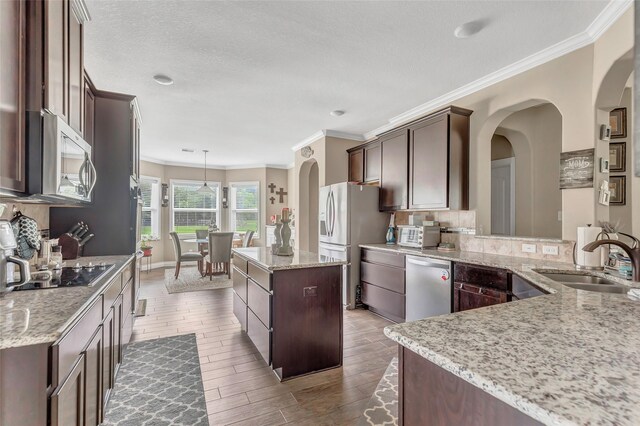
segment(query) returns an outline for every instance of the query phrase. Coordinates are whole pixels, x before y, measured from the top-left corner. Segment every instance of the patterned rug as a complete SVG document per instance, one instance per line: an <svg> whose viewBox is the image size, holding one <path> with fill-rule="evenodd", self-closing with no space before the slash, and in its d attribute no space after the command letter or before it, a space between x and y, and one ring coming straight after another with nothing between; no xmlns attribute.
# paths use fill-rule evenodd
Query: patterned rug
<svg viewBox="0 0 640 426"><path fill-rule="evenodd" d="M128 345L106 411L104 425L131 426L197 426L208 426L208 421L195 334L183 335L132 343Z"/></svg>
<svg viewBox="0 0 640 426"><path fill-rule="evenodd" d="M368 404L367 408L364 412L360 419L359 426L372 425L387 425L394 426L398 424L398 359L394 358L385 372L374 393Z"/></svg>
<svg viewBox="0 0 640 426"><path fill-rule="evenodd" d="M172 268L165 270L164 284L169 294L187 292L228 288L233 286L232 280L228 279L227 275L214 275L210 281L210 277L202 277L197 268L185 268L181 270L178 279L175 279L175 270Z"/></svg>

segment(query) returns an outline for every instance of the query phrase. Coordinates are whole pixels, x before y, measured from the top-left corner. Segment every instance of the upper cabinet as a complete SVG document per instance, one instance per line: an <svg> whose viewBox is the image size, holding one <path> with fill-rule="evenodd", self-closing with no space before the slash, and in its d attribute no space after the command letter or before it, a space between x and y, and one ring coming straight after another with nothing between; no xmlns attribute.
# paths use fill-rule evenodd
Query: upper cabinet
<svg viewBox="0 0 640 426"><path fill-rule="evenodd" d="M368 184L378 182L380 178L380 163L381 159L380 154L380 143L376 140L348 150L349 158L349 182L368 183Z"/></svg>
<svg viewBox="0 0 640 426"><path fill-rule="evenodd" d="M26 1L0 1L0 63L2 67L0 74L0 190L6 190L18 192L24 192L26 175L25 166L25 124L24 120L25 98L24 82L25 78L26 54L25 34L26 30Z"/></svg>
<svg viewBox="0 0 640 426"><path fill-rule="evenodd" d="M408 165L407 161L408 157L408 130L405 128L391 132L380 138L381 150L380 207L381 211L388 211L406 209L408 200L408 184L407 179Z"/></svg>
<svg viewBox="0 0 640 426"><path fill-rule="evenodd" d="M78 133L83 134L84 120L84 73L83 50L83 25L89 18L84 2L80 0L50 0L43 2L44 14L44 68L41 86L44 91L43 108L61 117Z"/></svg>
<svg viewBox="0 0 640 426"><path fill-rule="evenodd" d="M131 158L131 165L130 174L138 183L140 176L140 131L141 119L136 98L130 104L131 112L131 136L130 140Z"/></svg>
<svg viewBox="0 0 640 426"><path fill-rule="evenodd" d="M377 141L350 149L350 176L363 176L358 182L373 182L379 180L380 188L380 211L408 210L463 210L468 208L469 117L472 111L452 106L381 135ZM362 151L363 159L360 163L351 160L351 154ZM362 164L358 170L351 170L352 166Z"/></svg>

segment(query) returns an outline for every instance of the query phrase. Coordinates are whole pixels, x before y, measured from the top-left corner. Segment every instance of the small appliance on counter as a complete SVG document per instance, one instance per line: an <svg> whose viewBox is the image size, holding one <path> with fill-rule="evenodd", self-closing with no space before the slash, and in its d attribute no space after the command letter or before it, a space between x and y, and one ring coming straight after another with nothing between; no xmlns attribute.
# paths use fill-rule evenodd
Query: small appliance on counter
<svg viewBox="0 0 640 426"><path fill-rule="evenodd" d="M10 292L13 288L8 285L21 285L26 283L31 279L29 262L14 255L17 244L12 226L7 220L0 220L0 296L5 293ZM14 265L18 265L20 272L20 278L17 283L13 283Z"/></svg>
<svg viewBox="0 0 640 426"><path fill-rule="evenodd" d="M425 248L434 248L438 246L441 241L440 228L439 226L427 226L405 225L400 225L398 228L398 245L405 247L418 248L422 249Z"/></svg>
<svg viewBox="0 0 640 426"><path fill-rule="evenodd" d="M604 247L600 247L591 252L584 251L582 248L588 244L599 239L608 238L608 235L604 232L602 227L588 225L586 227L577 227L577 237L576 244L574 248L574 262L578 269L589 270L603 270L605 262L607 261L609 253L608 249Z"/></svg>

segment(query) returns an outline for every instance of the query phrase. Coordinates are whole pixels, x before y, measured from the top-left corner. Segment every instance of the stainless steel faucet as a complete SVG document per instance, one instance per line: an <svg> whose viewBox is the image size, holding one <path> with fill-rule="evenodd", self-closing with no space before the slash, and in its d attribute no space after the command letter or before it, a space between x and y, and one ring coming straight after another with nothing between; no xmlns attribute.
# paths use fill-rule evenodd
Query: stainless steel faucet
<svg viewBox="0 0 640 426"><path fill-rule="evenodd" d="M640 281L640 247L636 243L633 248L629 247L628 245L617 240L607 239L593 241L582 248L585 251L589 252L593 252L597 248L601 246L606 244L613 245L617 246L623 249L627 254L630 259L632 266L632 277L633 281Z"/></svg>

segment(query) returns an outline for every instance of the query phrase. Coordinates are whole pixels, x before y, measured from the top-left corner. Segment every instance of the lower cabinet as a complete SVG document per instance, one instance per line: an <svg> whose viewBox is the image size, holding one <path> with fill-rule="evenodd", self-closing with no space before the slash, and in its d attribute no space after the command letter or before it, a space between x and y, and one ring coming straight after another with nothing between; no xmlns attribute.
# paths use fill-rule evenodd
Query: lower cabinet
<svg viewBox="0 0 640 426"><path fill-rule="evenodd" d="M360 276L362 291L362 302L367 305L370 311L395 322L404 322L406 317L405 307L406 301L405 256L400 253L395 253L366 249L362 249L361 258Z"/></svg>
<svg viewBox="0 0 640 426"><path fill-rule="evenodd" d="M51 426L84 426L85 384L85 355L81 354L68 376L51 396Z"/></svg>
<svg viewBox="0 0 640 426"><path fill-rule="evenodd" d="M454 285L454 312L457 312L508 302L508 293L505 291L464 283L460 283L456 282Z"/></svg>
<svg viewBox="0 0 640 426"><path fill-rule="evenodd" d="M124 346L129 342L132 332L134 315L132 310L137 300L135 281L137 277L129 273L122 273L112 279L106 289L62 338L51 347L53 356L49 369L53 372L53 385L58 385L52 393L50 403L50 424L54 426L98 426L104 421L104 410L115 382L115 377L122 359ZM125 268L127 272L130 264Z"/></svg>
<svg viewBox="0 0 640 426"><path fill-rule="evenodd" d="M454 312L458 312L507 302L511 300L510 294L511 284L511 275L507 270L473 265L461 263L455 263L454 268L454 281L453 298Z"/></svg>

